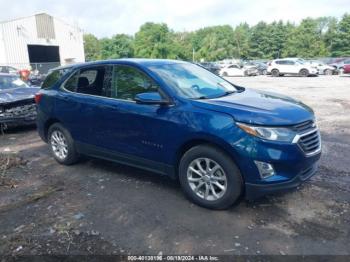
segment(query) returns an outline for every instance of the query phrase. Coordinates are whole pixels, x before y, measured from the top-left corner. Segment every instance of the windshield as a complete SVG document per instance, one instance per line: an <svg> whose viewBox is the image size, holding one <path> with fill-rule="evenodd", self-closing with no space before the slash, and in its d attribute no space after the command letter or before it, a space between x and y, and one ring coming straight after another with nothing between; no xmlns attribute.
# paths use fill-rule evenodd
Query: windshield
<svg viewBox="0 0 350 262"><path fill-rule="evenodd" d="M28 85L19 78L15 76L7 75L0 75L0 90L11 89L18 88L29 87Z"/></svg>
<svg viewBox="0 0 350 262"><path fill-rule="evenodd" d="M231 84L225 80L206 70L199 66L193 64L187 63L175 63L173 64L157 65L151 66L148 68L157 74L168 84L181 96L192 99L200 99L213 98L223 96L231 93L238 90Z"/></svg>

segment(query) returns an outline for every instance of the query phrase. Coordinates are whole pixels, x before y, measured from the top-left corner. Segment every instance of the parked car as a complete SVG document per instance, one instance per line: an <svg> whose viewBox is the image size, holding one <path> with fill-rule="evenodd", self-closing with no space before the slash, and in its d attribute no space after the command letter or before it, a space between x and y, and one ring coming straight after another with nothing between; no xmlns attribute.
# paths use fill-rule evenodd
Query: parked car
<svg viewBox="0 0 350 262"><path fill-rule="evenodd" d="M205 68L213 73L218 75L221 68L219 68L221 67L215 64L216 63L206 62L202 62L204 63L199 63L199 65Z"/></svg>
<svg viewBox="0 0 350 262"><path fill-rule="evenodd" d="M343 73L346 74L350 74L350 62L349 64L345 64L344 67Z"/></svg>
<svg viewBox="0 0 350 262"><path fill-rule="evenodd" d="M81 64L58 68L48 75L35 99L38 107L38 129L40 137L49 144L54 158L61 164L69 165L78 161L80 155L93 156L149 170L178 179L187 197L197 204L208 208L219 209L227 208L244 196L250 200L272 192L296 187L308 179L315 173L321 152L321 140L312 109L300 102L288 97L271 93L253 90L235 85L195 64L172 60L122 59Z"/></svg>
<svg viewBox="0 0 350 262"><path fill-rule="evenodd" d="M41 89L37 87L30 87L17 76L9 74L0 73L0 121L1 129L8 126L21 125L34 124L36 119L36 108L34 99L34 95Z"/></svg>
<svg viewBox="0 0 350 262"><path fill-rule="evenodd" d="M316 67L311 65L307 63L303 63L301 60L295 59L278 59L271 61L268 65L268 67L267 72L273 76L275 77L287 75L297 75L305 77L310 76L314 76L318 75L318 71Z"/></svg>
<svg viewBox="0 0 350 262"><path fill-rule="evenodd" d="M19 69L16 68L11 66L1 66L0 64L0 73L5 73L12 74L16 75L19 74Z"/></svg>
<svg viewBox="0 0 350 262"><path fill-rule="evenodd" d="M243 65L257 68L259 76L260 75L266 75L267 73L267 67L266 63L253 61L249 61L251 62L247 62Z"/></svg>
<svg viewBox="0 0 350 262"><path fill-rule="evenodd" d="M256 67L244 66L242 66L237 64L233 64L223 68L219 71L219 75L222 76L226 77L231 76L254 76L258 75L258 71Z"/></svg>
<svg viewBox="0 0 350 262"><path fill-rule="evenodd" d="M29 78L27 82L30 86L41 86L41 85L43 82L46 76L47 75L41 74L31 74L29 77Z"/></svg>
<svg viewBox="0 0 350 262"><path fill-rule="evenodd" d="M317 69L319 74L328 75L332 75L336 72L335 68L321 61L315 60L309 60L311 61L307 61L312 65L310 66L315 66Z"/></svg>
<svg viewBox="0 0 350 262"><path fill-rule="evenodd" d="M333 67L340 73L338 74L343 74L344 72L344 65L349 64L350 64L350 58L345 58L341 59L334 63L333 63L329 65Z"/></svg>

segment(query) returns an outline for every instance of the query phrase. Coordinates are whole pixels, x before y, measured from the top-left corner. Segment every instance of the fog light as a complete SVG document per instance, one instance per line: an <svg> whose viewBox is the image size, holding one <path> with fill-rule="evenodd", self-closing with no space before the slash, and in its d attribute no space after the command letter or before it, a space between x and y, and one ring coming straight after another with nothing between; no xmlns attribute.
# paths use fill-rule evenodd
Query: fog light
<svg viewBox="0 0 350 262"><path fill-rule="evenodd" d="M272 165L268 163L259 161L254 161L258 169L260 176L264 179L272 176L276 174L275 173L274 169Z"/></svg>

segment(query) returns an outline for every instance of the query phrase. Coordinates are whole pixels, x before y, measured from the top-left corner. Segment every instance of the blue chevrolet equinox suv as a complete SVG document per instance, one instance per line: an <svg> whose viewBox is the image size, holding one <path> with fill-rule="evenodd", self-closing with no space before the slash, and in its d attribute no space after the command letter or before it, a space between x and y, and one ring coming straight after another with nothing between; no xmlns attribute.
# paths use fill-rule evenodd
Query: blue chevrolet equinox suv
<svg viewBox="0 0 350 262"><path fill-rule="evenodd" d="M37 121L38 131L42 139L49 144L54 158L61 164L69 165L78 161L80 155L85 155L105 159L148 170L178 179L186 196L195 203L204 207L215 209L226 209L243 196L248 199L253 199L269 193L296 187L315 173L321 152L320 136L312 109L300 102L288 97L268 92L262 92L235 85L197 65L182 61L147 59L121 59L79 64L54 69L47 77L35 98L38 112Z"/></svg>

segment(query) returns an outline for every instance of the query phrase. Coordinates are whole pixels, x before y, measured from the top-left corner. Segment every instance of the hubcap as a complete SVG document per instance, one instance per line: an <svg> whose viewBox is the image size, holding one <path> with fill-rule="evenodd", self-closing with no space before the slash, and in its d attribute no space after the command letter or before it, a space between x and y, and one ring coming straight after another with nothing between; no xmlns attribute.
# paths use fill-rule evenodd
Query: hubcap
<svg viewBox="0 0 350 262"><path fill-rule="evenodd" d="M191 162L187 170L187 179L190 187L196 195L203 199L210 201L214 201L220 199L225 193L227 189L227 180L226 175L222 167L218 163L211 159L207 158L197 158Z"/></svg>
<svg viewBox="0 0 350 262"><path fill-rule="evenodd" d="M53 152L55 155L57 157L62 160L63 160L67 157L68 153L68 147L65 136L64 135L61 131L57 130L56 130L52 132L50 141Z"/></svg>

